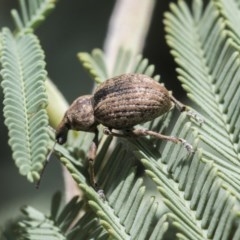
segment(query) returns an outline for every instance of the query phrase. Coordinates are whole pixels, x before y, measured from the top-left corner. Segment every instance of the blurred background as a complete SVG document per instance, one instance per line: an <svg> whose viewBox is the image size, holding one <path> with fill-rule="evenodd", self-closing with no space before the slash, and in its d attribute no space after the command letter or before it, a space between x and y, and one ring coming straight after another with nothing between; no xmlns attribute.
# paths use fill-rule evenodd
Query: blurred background
<svg viewBox="0 0 240 240"><path fill-rule="evenodd" d="M76 56L79 51L90 52L94 48L103 48L104 41L108 27L108 24L115 2L111 0L100 1L90 0L58 0L57 6L44 23L37 29L36 33L39 37L46 56L47 67L48 75L63 93L69 103L80 95L90 93L93 85L92 81L80 64ZM63 190L63 183L60 164L56 159L52 159L44 174L40 189L36 190L33 184L30 184L23 176L19 175L18 170L13 161L11 156L11 152L7 142L7 130L4 124L2 109L3 94L0 90L1 109L0 120L0 189L1 193L0 202L0 226L2 226L8 221L19 215L19 208L24 205L31 205L43 211L48 212L52 195L58 190ZM163 24L163 13L168 10L169 3L174 1L156 1L155 9L143 53L144 57L148 58L152 64L156 65L156 73L161 75L162 80L168 89L172 90L177 98L182 99L185 95L176 77L175 66L168 47L165 42ZM0 24L1 28L6 26L14 30L10 14L10 10L14 8L18 8L18 0L0 0Z"/></svg>

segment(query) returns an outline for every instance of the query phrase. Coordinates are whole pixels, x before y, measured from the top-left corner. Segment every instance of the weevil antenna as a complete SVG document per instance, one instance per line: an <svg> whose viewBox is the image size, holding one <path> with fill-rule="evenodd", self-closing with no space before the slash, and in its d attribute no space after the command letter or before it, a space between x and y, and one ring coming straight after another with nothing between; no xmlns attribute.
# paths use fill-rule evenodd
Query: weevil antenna
<svg viewBox="0 0 240 240"><path fill-rule="evenodd" d="M39 188L42 177L47 165L49 162L52 154L53 154L57 141L55 141L53 146L51 150L48 154L45 162L40 174L40 177L35 186L37 189Z"/></svg>

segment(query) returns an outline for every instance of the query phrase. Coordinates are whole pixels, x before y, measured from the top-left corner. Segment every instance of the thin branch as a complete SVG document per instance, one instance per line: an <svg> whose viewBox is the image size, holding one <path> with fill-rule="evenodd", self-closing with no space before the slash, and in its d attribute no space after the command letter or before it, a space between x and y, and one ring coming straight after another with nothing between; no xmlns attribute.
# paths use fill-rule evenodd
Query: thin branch
<svg viewBox="0 0 240 240"><path fill-rule="evenodd" d="M106 54L106 58L108 69L112 72L113 68L117 55L119 47L124 46L125 49L130 49L133 54L141 53L143 48L148 31L151 20L152 15L155 4L155 0L118 0L113 11L112 15L110 19L108 31L105 42L104 47Z"/></svg>

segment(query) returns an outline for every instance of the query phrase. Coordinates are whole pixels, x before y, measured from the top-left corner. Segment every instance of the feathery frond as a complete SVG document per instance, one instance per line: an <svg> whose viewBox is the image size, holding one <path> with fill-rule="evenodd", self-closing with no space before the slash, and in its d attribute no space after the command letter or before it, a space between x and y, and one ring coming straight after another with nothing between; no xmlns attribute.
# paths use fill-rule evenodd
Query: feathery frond
<svg viewBox="0 0 240 240"><path fill-rule="evenodd" d="M145 187L143 185L143 180L140 178L136 178L136 169L133 164L134 158L129 156L129 152L122 149L122 144L118 144L115 148L113 152L106 163L102 162L98 166L98 181L104 190L106 197L106 201L103 201L95 191L87 184L82 176L69 160L65 158L61 158L62 161L86 195L90 206L99 218L102 225L114 239L161 239L167 229L166 215L160 212L159 206L155 199L144 195L145 191ZM105 158L106 151L112 138L108 138L101 149L96 160L97 162ZM158 229L160 224L162 224L162 228ZM159 234L157 238L153 237Z"/></svg>
<svg viewBox="0 0 240 240"><path fill-rule="evenodd" d="M72 198L60 211L61 193L57 193L53 196L51 210L51 214L48 216L34 208L29 206L24 207L22 210L24 217L15 224L14 230L14 235L15 239L55 239L78 240L94 239L105 240L110 238L106 231L102 228L101 224L98 220L96 214L90 209L86 205L83 200L79 200L77 196ZM141 212L137 213L142 215L141 218L145 222L140 223L131 219L130 222L134 224L131 231L135 233L131 234L135 239L146 239L147 234L146 230L148 231L148 235L147 239L162 239L163 234L165 233L167 224L165 215L157 221L157 225L149 231L149 226L152 226L152 213L157 210L157 205L151 204L152 208L142 206ZM135 200L137 205L142 204L140 199L136 198ZM125 238L119 238L114 235L114 239L123 239ZM125 219L129 218L126 214ZM125 239L130 239L129 236ZM138 220L139 216L135 219ZM131 229L131 226L127 227ZM148 211L150 211L150 215Z"/></svg>
<svg viewBox="0 0 240 240"><path fill-rule="evenodd" d="M51 212L49 216L44 214L33 207L27 206L22 209L23 217L21 220L19 220L14 228L15 230L15 239L28 239L30 240L35 239L70 240L101 239L106 239L107 235L103 228L99 224L97 219L93 212L89 208L85 213L85 204L83 200L79 200L77 196L72 198L71 202L70 200L61 210L61 193L57 193L52 197ZM83 216L79 218L79 213L82 212Z"/></svg>
<svg viewBox="0 0 240 240"><path fill-rule="evenodd" d="M194 154L187 157L179 146L174 146L170 143L166 143L163 149L161 158L152 146L143 142L135 141L131 143L135 146L137 156L145 166L147 174L152 178L163 197L163 201L168 207L171 212L169 215L173 220L173 224L181 231L176 235L183 236L188 239L199 239L214 238L219 234L230 236L231 232L236 233L237 230L234 224L237 218L237 214L234 210L234 199L229 191L222 190L221 182L218 178L217 171L213 164L208 162L204 162L201 149L197 150ZM183 114L178 120L171 134L185 138L190 142L197 138L195 132L192 137L188 130L192 127L186 120ZM221 222L229 225L229 231L223 230L216 230ZM226 215L222 213L228 208Z"/></svg>
<svg viewBox="0 0 240 240"><path fill-rule="evenodd" d="M226 1L228 0L216 0L212 2L217 6L215 7L219 8L220 13L224 19L224 24L225 22L226 26L225 28L227 33L232 40L235 41L238 46L240 46L240 28L239 24L240 18L240 2L236 0Z"/></svg>
<svg viewBox="0 0 240 240"><path fill-rule="evenodd" d="M191 196L188 191L187 197L192 197L191 202L191 207L196 208L196 216L201 218L203 223L202 227L207 228L206 237L230 239L238 239L239 224L235 225L238 218L239 192L239 170L240 166L239 141L240 109L239 102L240 84L239 80L240 68L239 53L233 41L225 29L226 23L220 14L218 9L211 0L204 10L202 1L195 0L191 11L184 1L178 1L178 4L170 4L171 12L165 13L165 27L167 34L166 38L178 67L177 71L179 75L179 79L182 83L190 98L201 108L206 120L201 128L194 127L197 133L198 138L202 140L200 146L202 146L201 153L199 160L204 164L204 171L200 174L198 167L194 169L201 180L196 181L197 176L192 179L195 182L196 192ZM182 181L184 191L187 182L185 177L181 177ZM220 226L227 225L228 229L223 231ZM231 8L232 4L228 2L228 7ZM203 215L203 210L209 214ZM201 203L200 207L195 206ZM209 169L205 174L205 169ZM188 170L185 168L184 173ZM219 204L213 205L214 202Z"/></svg>
<svg viewBox="0 0 240 240"><path fill-rule="evenodd" d="M52 11L55 6L55 4L56 0L19 0L20 10L21 13L14 9L11 12L14 22L18 32L22 32L22 33L30 31L32 31L32 29L36 29L45 19L46 16Z"/></svg>
<svg viewBox="0 0 240 240"><path fill-rule="evenodd" d="M196 13L201 16L199 22L195 22L196 12L191 13L187 6L184 2L180 1L178 5L171 5L172 13L166 14L165 23L167 35L167 41L172 49L172 53L179 67L178 69L179 79L188 93L189 97L200 106L206 118L206 122L199 131L199 135L202 141L212 148L212 152L204 148L203 155L206 160L213 160L214 164L217 168L221 177L234 194L239 200L240 180L239 176L240 160L240 156L239 152L240 146L240 140L239 136L240 132L240 120L239 116L240 112L239 98L240 94L240 62L239 53L235 47L233 41L226 33L224 19L220 17L218 10L211 1L203 12ZM185 26L179 29L179 19ZM194 1L194 4L199 6L200 1ZM196 5L194 9L198 9Z"/></svg>
<svg viewBox="0 0 240 240"><path fill-rule="evenodd" d="M99 49L94 49L91 54L84 52L78 53L78 57L83 66L93 77L96 83L100 83L111 77L120 75L126 73L140 73L145 74L152 77L155 68L154 65L149 65L148 59L144 59L141 55L136 56L129 51L121 47L118 51L116 62L114 65L113 73L112 71L111 75L107 69L104 53ZM157 75L153 78L157 81L161 78Z"/></svg>
<svg viewBox="0 0 240 240"><path fill-rule="evenodd" d="M97 83L100 83L109 78L109 75L103 54L103 52L99 49L94 49L91 54L85 52L81 52L77 55L79 59L82 63L83 67L87 70Z"/></svg>
<svg viewBox="0 0 240 240"><path fill-rule="evenodd" d="M46 110L47 100L44 83L46 76L44 57L43 52L36 37L32 34L28 34L15 38L7 28L2 29L2 44L1 61L2 67L1 74L3 79L1 83L4 93L4 109L5 123L9 130L9 143L13 152L13 157L22 175L26 175L29 181L36 181L39 177L39 172L42 168L43 162L45 159L49 137L47 133L48 121Z"/></svg>

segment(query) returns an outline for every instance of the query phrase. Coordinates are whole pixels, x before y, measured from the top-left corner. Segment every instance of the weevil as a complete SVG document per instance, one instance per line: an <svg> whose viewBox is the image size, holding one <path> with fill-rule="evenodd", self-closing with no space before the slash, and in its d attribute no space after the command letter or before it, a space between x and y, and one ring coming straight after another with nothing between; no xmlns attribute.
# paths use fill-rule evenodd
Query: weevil
<svg viewBox="0 0 240 240"><path fill-rule="evenodd" d="M176 143L182 143L189 153L193 151L192 146L183 139L173 136L168 136L146 129L134 127L137 125L154 119L168 112L175 106L181 111L186 111L188 115L199 119L196 114L191 111L183 104L174 98L165 87L150 77L142 74L129 73L108 79L98 86L92 95L86 95L78 97L70 106L56 130L56 142L63 145L67 139L68 131L71 130L83 131L95 133L95 135L87 156L89 163L90 181L95 190L99 190L95 178L93 167L98 145L98 130L97 126L101 123L104 127L104 133L108 135L120 137L139 137L148 135L158 139L170 141Z"/></svg>

